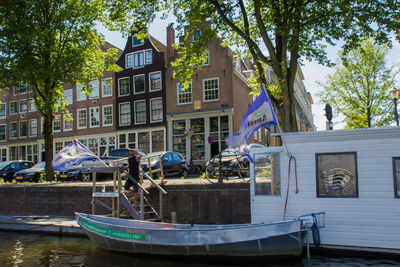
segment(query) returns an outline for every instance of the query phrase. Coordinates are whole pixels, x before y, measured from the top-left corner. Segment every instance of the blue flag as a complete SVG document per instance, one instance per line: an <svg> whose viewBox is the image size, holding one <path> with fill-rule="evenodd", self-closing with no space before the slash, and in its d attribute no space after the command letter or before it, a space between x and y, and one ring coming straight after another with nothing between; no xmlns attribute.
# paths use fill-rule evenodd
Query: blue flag
<svg viewBox="0 0 400 267"><path fill-rule="evenodd" d="M231 136L226 139L227 144L232 148L240 148L246 145L248 139L252 136L255 131L261 127L271 125L276 125L277 121L276 117L269 99L264 87L263 88L260 94L250 106L246 112L241 123L240 131L237 135Z"/></svg>
<svg viewBox="0 0 400 267"><path fill-rule="evenodd" d="M98 157L92 152L81 144L76 140L73 141L73 142L65 147L57 153L52 162L52 163L54 170L60 170L70 166L73 165L77 164L87 159L96 158Z"/></svg>

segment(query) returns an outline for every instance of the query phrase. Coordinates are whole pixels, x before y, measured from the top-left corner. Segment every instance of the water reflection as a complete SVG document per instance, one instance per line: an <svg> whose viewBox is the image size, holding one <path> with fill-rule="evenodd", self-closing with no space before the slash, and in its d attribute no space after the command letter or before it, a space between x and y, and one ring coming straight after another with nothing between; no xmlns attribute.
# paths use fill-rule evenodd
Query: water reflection
<svg viewBox="0 0 400 267"><path fill-rule="evenodd" d="M118 267L127 266L142 267L163 267L178 266L182 267L191 266L197 267L224 266L246 266L250 267L261 266L269 266L273 267L284 266L292 267L313 266L341 266L345 267L350 266L358 266L362 267L371 266L400 266L400 261L353 258L341 258L321 257L313 256L310 265L303 259L288 260L282 261L271 261L266 259L249 261L237 260L230 260L218 258L195 258L191 257L169 258L162 258L151 256L134 256L130 254L115 253L102 250L95 247L90 240L85 238L63 237L35 234L24 234L12 232L0 232L0 266L76 266L94 266L99 267L103 266Z"/></svg>

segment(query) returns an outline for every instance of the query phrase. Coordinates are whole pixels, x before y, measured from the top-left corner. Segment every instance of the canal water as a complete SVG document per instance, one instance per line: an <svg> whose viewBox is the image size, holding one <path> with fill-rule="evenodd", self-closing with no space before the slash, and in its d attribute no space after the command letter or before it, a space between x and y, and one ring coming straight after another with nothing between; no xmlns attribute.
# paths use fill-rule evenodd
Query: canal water
<svg viewBox="0 0 400 267"><path fill-rule="evenodd" d="M124 266L145 267L166 267L175 266L184 267L188 266L201 267L218 266L222 267L227 266L246 266L250 267L261 266L274 266L278 267L283 266L293 267L308 266L330 266L334 267L349 266L355 267L380 266L400 266L400 261L385 259L344 258L332 256L328 257L312 256L310 264L304 259L296 259L281 261L271 261L267 259L252 261L241 261L213 258L214 259L191 258L182 257L178 258L143 257L137 257L128 254L114 253L98 249L88 238L65 237L37 234L30 234L11 232L0 232L0 266L30 266L49 266L53 267L64 266L93 266L97 267L110 266L120 267Z"/></svg>

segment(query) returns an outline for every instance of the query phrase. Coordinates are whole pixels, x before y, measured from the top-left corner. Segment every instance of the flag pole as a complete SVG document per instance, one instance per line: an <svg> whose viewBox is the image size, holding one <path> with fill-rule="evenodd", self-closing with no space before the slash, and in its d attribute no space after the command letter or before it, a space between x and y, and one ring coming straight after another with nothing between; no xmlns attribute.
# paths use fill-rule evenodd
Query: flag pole
<svg viewBox="0 0 400 267"><path fill-rule="evenodd" d="M77 141L77 143L78 143L93 154L95 157L96 158L102 163L106 166L108 167L108 165L101 159L88 148L83 144L76 138L75 137L75 141Z"/></svg>

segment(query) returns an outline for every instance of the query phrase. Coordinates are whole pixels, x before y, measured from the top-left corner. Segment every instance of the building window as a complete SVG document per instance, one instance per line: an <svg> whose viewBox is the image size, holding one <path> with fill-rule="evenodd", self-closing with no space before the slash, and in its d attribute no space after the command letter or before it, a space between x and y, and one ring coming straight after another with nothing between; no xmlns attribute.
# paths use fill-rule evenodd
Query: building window
<svg viewBox="0 0 400 267"><path fill-rule="evenodd" d="M357 162L357 156L356 152L345 152L343 153L332 153L316 154L316 166L317 188L317 197L322 198L336 197L349 198L358 198L358 185Z"/></svg>
<svg viewBox="0 0 400 267"><path fill-rule="evenodd" d="M5 103L1 103L0 106L0 118L5 118L6 116L6 105Z"/></svg>
<svg viewBox="0 0 400 267"><path fill-rule="evenodd" d="M161 72L154 72L156 73L151 73L149 74L150 86L150 91L158 91L162 90L162 85Z"/></svg>
<svg viewBox="0 0 400 267"><path fill-rule="evenodd" d="M20 137L27 137L27 122L25 121L21 122L19 124L19 132Z"/></svg>
<svg viewBox="0 0 400 267"><path fill-rule="evenodd" d="M105 97L112 96L112 85L113 81L112 78L104 78L106 79L102 79L102 97Z"/></svg>
<svg viewBox="0 0 400 267"><path fill-rule="evenodd" d="M173 151L174 151L181 153L185 158L186 156L186 140L185 131L186 127L185 120L178 120L172 122L172 127L173 127L172 131L173 143Z"/></svg>
<svg viewBox="0 0 400 267"><path fill-rule="evenodd" d="M77 128L80 129L87 128L87 109L78 109L77 112L77 124L78 122Z"/></svg>
<svg viewBox="0 0 400 267"><path fill-rule="evenodd" d="M64 131L72 131L73 129L73 114L71 113L70 112L68 116L67 114L63 116L64 127Z"/></svg>
<svg viewBox="0 0 400 267"><path fill-rule="evenodd" d="M134 93L137 94L144 93L145 91L145 75L136 75L138 76L134 76Z"/></svg>
<svg viewBox="0 0 400 267"><path fill-rule="evenodd" d="M281 195L280 186L280 153L272 153L268 154L254 154L254 164L255 178L254 189L255 195Z"/></svg>
<svg viewBox="0 0 400 267"><path fill-rule="evenodd" d="M13 147L9 147L9 160L17 160L17 147L15 146L11 146Z"/></svg>
<svg viewBox="0 0 400 267"><path fill-rule="evenodd" d="M192 150L193 154L192 155L192 159L197 160L203 160L205 157L205 147L204 126L204 118L200 118L198 119L191 119L191 128L193 129L192 142Z"/></svg>
<svg viewBox="0 0 400 267"><path fill-rule="evenodd" d="M97 138L89 138L88 141L88 148L96 155L98 155L99 139Z"/></svg>
<svg viewBox="0 0 400 267"><path fill-rule="evenodd" d="M10 114L17 114L18 112L18 105L16 101L14 102L10 102Z"/></svg>
<svg viewBox="0 0 400 267"><path fill-rule="evenodd" d="M20 113L23 113L28 111L28 101L26 100L20 100L19 103L19 109Z"/></svg>
<svg viewBox="0 0 400 267"><path fill-rule="evenodd" d="M127 54L125 57L126 67L124 68L132 68L133 66L133 54Z"/></svg>
<svg viewBox="0 0 400 267"><path fill-rule="evenodd" d="M99 118L99 107L91 107L90 110L90 127L93 128L99 127L100 123Z"/></svg>
<svg viewBox="0 0 400 267"><path fill-rule="evenodd" d="M36 103L35 103L34 99L30 99L28 102L28 108L29 112L35 112L37 111L36 107Z"/></svg>
<svg viewBox="0 0 400 267"><path fill-rule="evenodd" d="M129 77L125 78L120 78L118 81L118 88L119 96L124 96L129 95L130 91L129 84Z"/></svg>
<svg viewBox="0 0 400 267"><path fill-rule="evenodd" d="M144 44L144 41L143 40L136 37L137 36L132 36L132 45L133 47L138 46L140 46Z"/></svg>
<svg viewBox="0 0 400 267"><path fill-rule="evenodd" d="M194 31L193 36L193 42L197 41L197 39L198 41L201 35L201 31L202 30L198 29Z"/></svg>
<svg viewBox="0 0 400 267"><path fill-rule="evenodd" d="M82 101L87 99L87 97L84 91L83 90L81 83L79 83L76 85L77 97L77 101Z"/></svg>
<svg viewBox="0 0 400 267"><path fill-rule="evenodd" d="M150 113L151 118L151 122L162 121L163 119L163 107L162 98L158 98L154 99L151 99L150 101L150 105L151 111L150 109L151 115Z"/></svg>
<svg viewBox="0 0 400 267"><path fill-rule="evenodd" d="M228 116L223 116L219 117L211 117L210 120L210 136L212 137L211 150L211 155L212 157L218 154L219 152L224 150L227 146L225 140L229 133L229 129Z"/></svg>
<svg viewBox="0 0 400 267"><path fill-rule="evenodd" d="M143 67L144 65L144 52L142 51L138 52L137 52L133 54L134 58L134 68Z"/></svg>
<svg viewBox="0 0 400 267"><path fill-rule="evenodd" d="M55 142L55 151L56 155L61 149L62 151L63 146L63 142Z"/></svg>
<svg viewBox="0 0 400 267"><path fill-rule="evenodd" d="M151 64L152 64L152 50L146 50L145 53L145 63L146 65Z"/></svg>
<svg viewBox="0 0 400 267"><path fill-rule="evenodd" d="M204 102L209 102L218 101L219 99L219 79L217 78L213 78L211 79L207 79L203 80L203 90Z"/></svg>
<svg viewBox="0 0 400 267"><path fill-rule="evenodd" d="M158 130L160 131L152 131L152 152L163 151L164 149L164 131L162 130Z"/></svg>
<svg viewBox="0 0 400 267"><path fill-rule="evenodd" d="M17 138L18 136L18 126L17 122L13 122L11 123L10 124L10 138Z"/></svg>
<svg viewBox="0 0 400 267"><path fill-rule="evenodd" d="M93 80L89 82L89 86L90 92L89 99L95 99L99 97L99 81L97 80Z"/></svg>
<svg viewBox="0 0 400 267"><path fill-rule="evenodd" d="M20 84L22 85L16 86L14 88L14 95L20 94L24 94L27 93L28 89L28 85L24 84Z"/></svg>
<svg viewBox="0 0 400 267"><path fill-rule="evenodd" d="M142 149L145 153L149 153L150 151L150 132L142 132L138 133L138 148Z"/></svg>
<svg viewBox="0 0 400 267"><path fill-rule="evenodd" d="M119 106L119 122L120 126L130 125L131 123L131 116L130 107L130 103L120 103Z"/></svg>
<svg viewBox="0 0 400 267"><path fill-rule="evenodd" d="M182 86L179 82L177 85L177 87L178 105L187 104L191 104L192 102L192 84L190 84L188 88L184 91L183 90L183 84Z"/></svg>
<svg viewBox="0 0 400 267"><path fill-rule="evenodd" d="M5 161L7 161L7 149L1 149L0 153L1 151L0 160L4 162Z"/></svg>
<svg viewBox="0 0 400 267"><path fill-rule="evenodd" d="M54 119L53 124L53 132L60 132L61 130L61 120L60 116L55 116L58 117Z"/></svg>
<svg viewBox="0 0 400 267"><path fill-rule="evenodd" d="M29 136L32 137L37 136L37 120L30 120L29 123Z"/></svg>
<svg viewBox="0 0 400 267"><path fill-rule="evenodd" d="M64 93L64 101L65 101L69 104L67 105L73 104L73 90L71 89L67 90L65 90Z"/></svg>
<svg viewBox="0 0 400 267"><path fill-rule="evenodd" d="M102 110L103 126L112 126L113 124L113 112L112 105L107 105L109 106L104 106L103 105Z"/></svg>
<svg viewBox="0 0 400 267"><path fill-rule="evenodd" d="M393 163L393 169L394 187L394 194L395 198L400 198L400 157L394 157L392 161Z"/></svg>
<svg viewBox="0 0 400 267"><path fill-rule="evenodd" d="M6 139L6 125L2 124L4 125L0 125L0 141L5 141Z"/></svg>
<svg viewBox="0 0 400 267"><path fill-rule="evenodd" d="M146 123L146 101L136 101L135 104L135 124L141 124Z"/></svg>

